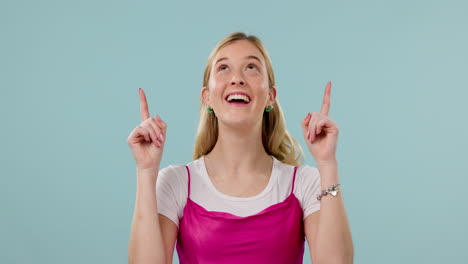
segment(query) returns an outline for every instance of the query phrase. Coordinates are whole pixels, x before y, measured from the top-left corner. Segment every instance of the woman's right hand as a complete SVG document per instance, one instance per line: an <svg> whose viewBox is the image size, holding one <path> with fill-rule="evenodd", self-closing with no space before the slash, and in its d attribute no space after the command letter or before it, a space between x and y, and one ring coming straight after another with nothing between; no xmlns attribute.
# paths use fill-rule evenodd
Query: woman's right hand
<svg viewBox="0 0 468 264"><path fill-rule="evenodd" d="M141 123L134 129L128 137L128 144L133 154L138 170L153 170L157 173L162 156L166 135L167 124L157 115L153 118L150 117L146 96L142 88L139 89L140 101Z"/></svg>

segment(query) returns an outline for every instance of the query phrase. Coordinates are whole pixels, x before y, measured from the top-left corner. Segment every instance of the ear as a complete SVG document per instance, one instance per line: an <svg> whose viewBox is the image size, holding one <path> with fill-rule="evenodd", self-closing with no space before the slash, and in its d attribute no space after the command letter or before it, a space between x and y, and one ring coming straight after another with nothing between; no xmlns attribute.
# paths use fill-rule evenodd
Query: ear
<svg viewBox="0 0 468 264"><path fill-rule="evenodd" d="M209 98L209 92L207 87L206 86L201 89L201 96L203 100L204 104L209 106L210 105Z"/></svg>
<svg viewBox="0 0 468 264"><path fill-rule="evenodd" d="M269 95L268 103L269 105L273 105L276 100L277 91L275 86L274 86L270 88Z"/></svg>

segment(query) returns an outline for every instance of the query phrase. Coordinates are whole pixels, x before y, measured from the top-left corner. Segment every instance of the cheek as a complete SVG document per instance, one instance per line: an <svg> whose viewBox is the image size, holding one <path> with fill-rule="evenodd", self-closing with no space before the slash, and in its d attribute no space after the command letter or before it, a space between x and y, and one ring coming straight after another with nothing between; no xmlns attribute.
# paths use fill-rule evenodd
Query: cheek
<svg viewBox="0 0 468 264"><path fill-rule="evenodd" d="M211 78L208 83L208 85L212 99L213 101L213 98L218 98L221 94L223 90L223 82L217 79Z"/></svg>
<svg viewBox="0 0 468 264"><path fill-rule="evenodd" d="M218 73L211 76L210 79L209 83L211 87L220 86L224 85L229 79L229 77L227 73Z"/></svg>
<svg viewBox="0 0 468 264"><path fill-rule="evenodd" d="M249 83L253 86L260 88L260 90L268 91L268 79L261 75L257 74L253 74L249 76L248 77L248 83Z"/></svg>
<svg viewBox="0 0 468 264"><path fill-rule="evenodd" d="M255 71L247 71L245 75L251 82L254 82L258 84L262 84L263 85L268 83L268 81L263 74L260 73Z"/></svg>

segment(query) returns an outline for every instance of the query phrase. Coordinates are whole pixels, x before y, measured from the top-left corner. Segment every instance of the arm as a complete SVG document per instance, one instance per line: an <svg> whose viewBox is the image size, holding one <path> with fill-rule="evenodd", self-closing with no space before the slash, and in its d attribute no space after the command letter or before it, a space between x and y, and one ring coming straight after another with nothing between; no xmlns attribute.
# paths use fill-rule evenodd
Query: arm
<svg viewBox="0 0 468 264"><path fill-rule="evenodd" d="M149 171L138 171L136 199L130 238L129 245L129 252L128 264L144 263L159 264L172 263L172 256L177 233L177 228L175 224L165 216L159 215L157 211L156 188L156 176L157 172Z"/></svg>
<svg viewBox="0 0 468 264"><path fill-rule="evenodd" d="M318 263L316 253L316 240L317 234L320 215L320 210L318 211L313 213L307 216L304 221L304 229L307 240L309 247L311 259L313 264L317 264Z"/></svg>
<svg viewBox="0 0 468 264"><path fill-rule="evenodd" d="M159 214L159 219L163 238L166 255L166 263L168 264L172 264L173 257L176 239L177 239L178 231L177 225L171 220L167 217L161 214Z"/></svg>
<svg viewBox="0 0 468 264"><path fill-rule="evenodd" d="M168 219L158 214L156 190L156 184L166 136L167 125L157 114L155 118L150 117L146 96L142 88L139 89L140 101L140 110L142 123L135 128L128 137L128 143L137 165L137 185L135 206L129 244L128 255L128 263L133 264L142 264L144 263L159 264L171 263L174 243L177 230L174 223L171 224Z"/></svg>
<svg viewBox="0 0 468 264"><path fill-rule="evenodd" d="M330 263L335 263L344 264L353 263L354 254L352 239L341 192L335 197L328 195L324 196L321 201L321 210L310 215L305 220L305 231L307 238L311 245L310 249L313 263L315 264ZM337 161L328 163L317 163L318 168L321 176L321 189L325 189L334 184L339 183L338 176Z"/></svg>
<svg viewBox="0 0 468 264"><path fill-rule="evenodd" d="M305 223L305 230L308 240L315 242L311 248L313 255L318 264L344 264L353 263L353 247L351 235L341 192L335 197L328 195L324 196L321 200L320 207L320 213L311 217ZM334 184L339 183L338 172L338 166L336 156L336 150L338 139L339 129L336 123L328 117L330 106L331 86L331 82L328 82L325 89L322 105L320 113L315 112L307 114L302 123L303 134L310 152L316 161L321 180L321 190L325 189Z"/></svg>

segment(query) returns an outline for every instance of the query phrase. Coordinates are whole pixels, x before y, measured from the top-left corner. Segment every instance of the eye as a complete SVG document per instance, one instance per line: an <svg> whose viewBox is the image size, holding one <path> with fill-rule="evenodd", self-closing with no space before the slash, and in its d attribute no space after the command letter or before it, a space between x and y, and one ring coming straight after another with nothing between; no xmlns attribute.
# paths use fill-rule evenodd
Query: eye
<svg viewBox="0 0 468 264"><path fill-rule="evenodd" d="M226 64L222 64L218 67L218 71L226 70L227 69L227 65Z"/></svg>
<svg viewBox="0 0 468 264"><path fill-rule="evenodd" d="M258 70L258 67L254 64L249 64L247 67L249 70L252 69Z"/></svg>

